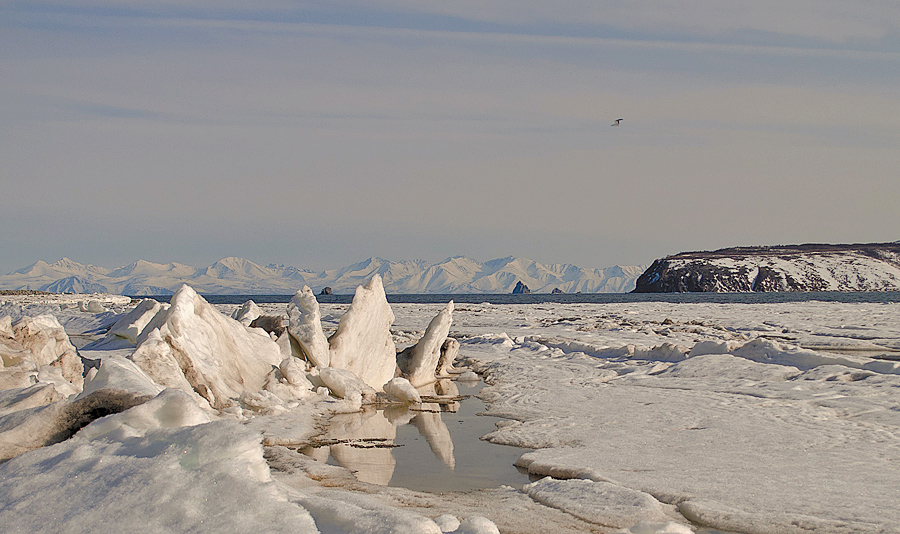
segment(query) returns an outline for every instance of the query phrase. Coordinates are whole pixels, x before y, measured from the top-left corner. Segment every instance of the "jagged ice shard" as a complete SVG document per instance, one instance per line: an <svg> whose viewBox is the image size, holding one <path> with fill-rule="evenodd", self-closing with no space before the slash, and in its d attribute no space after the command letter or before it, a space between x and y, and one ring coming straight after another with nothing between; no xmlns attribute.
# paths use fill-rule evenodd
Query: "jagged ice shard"
<svg viewBox="0 0 900 534"><path fill-rule="evenodd" d="M294 295L288 304L287 311L289 322L288 332L291 341L292 351L295 356L308 361L317 367L321 368L330 366L329 343L323 332L318 302L309 286L305 286Z"/></svg>
<svg viewBox="0 0 900 534"><path fill-rule="evenodd" d="M384 384L394 377L396 368L396 348L389 329L394 321L394 315L387 301L380 276L376 274L367 284L358 287L350 306L339 322L337 330L329 340L330 367L349 370L377 391L382 391Z"/></svg>
<svg viewBox="0 0 900 534"><path fill-rule="evenodd" d="M82 373L83 369L82 363L62 326L53 315L44 314L33 317L25 316L8 327L4 324L3 333L0 338L5 338L5 344L18 344L21 350L20 354L27 354L26 359L34 363L38 370L43 373L54 372L57 368L61 374L60 379L70 383L79 390L83 387ZM4 360L4 367L8 364Z"/></svg>
<svg viewBox="0 0 900 534"><path fill-rule="evenodd" d="M132 359L158 383L176 387L184 384L180 376L166 376L169 372L177 374L179 370L191 387L217 409L227 408L245 390L255 391L262 390L273 367L278 367L283 359L277 344L262 331L245 327L236 321L221 314L186 284L173 296L170 307L151 321L151 325L163 322L156 332L151 332L137 348ZM159 365L160 361L170 362L167 366Z"/></svg>
<svg viewBox="0 0 900 534"><path fill-rule="evenodd" d="M128 340L135 345L139 335L159 312L159 311L168 307L168 304L162 304L152 299L144 299L131 311L127 313L116 322L113 325L108 332L109 335Z"/></svg>
<svg viewBox="0 0 900 534"><path fill-rule="evenodd" d="M262 315L262 311L256 303L252 300L248 300L235 310L231 317L245 326L249 326L256 319Z"/></svg>
<svg viewBox="0 0 900 534"><path fill-rule="evenodd" d="M442 349L449 332L452 321L452 313L455 306L451 300L447 305L429 324L424 335L417 344L403 352L398 358L398 364L404 375L414 387L421 387L436 381L436 370L441 357Z"/></svg>

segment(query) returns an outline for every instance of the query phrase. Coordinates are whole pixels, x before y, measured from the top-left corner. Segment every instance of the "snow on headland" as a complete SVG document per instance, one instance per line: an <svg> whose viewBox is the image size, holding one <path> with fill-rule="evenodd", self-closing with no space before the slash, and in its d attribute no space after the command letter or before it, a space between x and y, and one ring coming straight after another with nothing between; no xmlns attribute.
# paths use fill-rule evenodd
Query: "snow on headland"
<svg viewBox="0 0 900 534"><path fill-rule="evenodd" d="M10 296L1 300L0 339L0 451L8 460L0 465L0 524L3 531L66 532L139 528L143 531L265 532L691 532L701 525L730 532L900 532L900 313L900 304L803 302L784 304L682 304L659 302L616 304L449 305L387 304L379 279L359 288L352 305L320 304L306 287L287 305L211 306L187 286L166 303L131 303L112 296ZM486 440L530 449L516 463L536 478L528 485L467 493L426 494L382 486L394 470L390 449L375 449L382 462L364 475L367 460L355 449L342 450L360 477L296 452L322 434L331 414L345 413L327 435L340 436L355 428L391 437L394 423L369 411L373 402L397 407L427 401L444 375L462 372L466 366L479 371L490 385L481 392L490 414L506 418ZM233 318L248 315L286 317L289 325L280 338ZM443 435L439 426L428 431L429 443ZM84 385L74 373L76 349Z"/></svg>
<svg viewBox="0 0 900 534"><path fill-rule="evenodd" d="M635 292L721 292L824 291L900 291L900 242L886 243L842 245L817 244L759 247L738 247L706 252L685 252L657 260L637 279Z"/></svg>
<svg viewBox="0 0 900 534"><path fill-rule="evenodd" d="M221 260L208 267L198 268L176 263L160 264L140 260L129 265L115 269L80 264L65 258L51 264L41 261L0 277L0 290L30 289L59 293L67 292L80 293L106 292L127 295L170 295L184 284L188 284L201 294L292 294L305 284L318 291L328 286L338 293L350 293L377 274L382 279L386 292L395 294L510 293L518 282L523 282L535 292L548 293L555 289L567 292L626 292L635 288L635 281L646 266L617 266L600 269L587 269L568 264L545 264L522 258L509 257L483 262L456 256L431 265L421 260L397 262L373 258L342 268L323 271L314 271L273 264L264 267L243 258L230 257Z"/></svg>

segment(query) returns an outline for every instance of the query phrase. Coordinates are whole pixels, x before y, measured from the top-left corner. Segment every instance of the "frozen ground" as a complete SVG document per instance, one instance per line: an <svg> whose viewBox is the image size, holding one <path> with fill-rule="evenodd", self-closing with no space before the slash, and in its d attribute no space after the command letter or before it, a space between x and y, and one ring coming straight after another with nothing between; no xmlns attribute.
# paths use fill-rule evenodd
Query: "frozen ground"
<svg viewBox="0 0 900 534"><path fill-rule="evenodd" d="M731 532L900 532L900 361L900 304L799 303L754 305L647 303L594 305L456 305L449 334L462 342L457 366L471 365L491 384L481 392L491 414L506 418L488 440L533 449L517 462L541 479L522 488L509 487L462 493L431 494L361 482L343 468L322 464L294 450L328 429L327 414L340 404L317 396L285 412L239 421L220 418L194 427L206 414L153 419L155 427L143 429L132 412L127 436L115 425L90 425L69 440L17 456L0 467L0 531L84 532L125 525L153 532L177 531L240 532L251 527L268 532L435 532L434 524L456 532L490 532L479 516L489 518L503 533L606 532L629 527L634 532L683 532L703 526ZM54 314L77 346L101 335L126 303L99 300L112 311L91 314L80 296L49 301L33 297L0 297L0 316ZM393 337L399 350L416 341L445 305L393 304ZM331 335L347 305L320 305L325 335ZM159 398L144 411L178 408L180 398ZM285 315L285 305L261 305L263 313ZM217 308L229 317L236 305Z"/></svg>

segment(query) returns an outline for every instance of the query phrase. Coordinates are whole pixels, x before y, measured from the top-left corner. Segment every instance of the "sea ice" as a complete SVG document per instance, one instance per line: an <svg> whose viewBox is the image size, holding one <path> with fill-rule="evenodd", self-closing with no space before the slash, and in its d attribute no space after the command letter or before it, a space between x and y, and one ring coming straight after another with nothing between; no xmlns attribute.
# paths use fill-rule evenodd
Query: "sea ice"
<svg viewBox="0 0 900 534"><path fill-rule="evenodd" d="M348 532L356 532L368 534L389 534L403 532L422 534L442 534L440 529L433 521L420 515L387 506L371 497L335 491L324 491L316 494L299 496L297 500L312 516L318 526L322 527L323 534L336 534Z"/></svg>
<svg viewBox="0 0 900 534"><path fill-rule="evenodd" d="M184 388L179 372L191 387L217 409L230 407L244 390L258 391L263 389L273 366L277 368L283 359L278 345L263 331L247 327L219 312L186 284L172 297L171 306L157 315L164 315L164 320L156 318L147 325L163 323L156 334L149 334L147 339L139 344L132 359L158 382L167 386ZM165 366L155 365L155 361L167 362Z"/></svg>
<svg viewBox="0 0 900 534"><path fill-rule="evenodd" d="M170 345L163 337L158 328L153 328L128 358L132 361L156 383L165 387L175 388L196 395L198 402L209 402L206 398L200 397L195 391L194 386L186 377ZM197 386L199 389L202 384Z"/></svg>
<svg viewBox="0 0 900 534"><path fill-rule="evenodd" d="M238 308L234 311L231 317L245 326L249 326L255 319L262 315L262 311L256 303L252 299L245 302Z"/></svg>
<svg viewBox="0 0 900 534"><path fill-rule="evenodd" d="M306 509L285 499L271 480L258 435L231 421L220 421L195 426L145 429L133 436L116 439L107 432L89 437L77 435L62 443L25 454L0 465L0 525L8 532L141 532L156 533L187 532L219 533L228 532L321 533ZM121 424L147 426L148 419L164 422L169 416L166 406L160 406L153 414L146 407L140 415L119 414ZM165 393L175 398L180 393Z"/></svg>
<svg viewBox="0 0 900 534"><path fill-rule="evenodd" d="M104 414L117 413L145 402L153 396L145 391L129 391L121 388L116 385L112 386L98 373L100 383L77 396L57 400L51 395L42 398L53 402L44 406L38 406L9 413L0 417L0 460L8 459L37 448L67 440L70 436L86 425ZM35 394L43 393L37 390Z"/></svg>
<svg viewBox="0 0 900 534"><path fill-rule="evenodd" d="M368 384L364 382L354 373L345 369L330 367L326 367L319 370L319 378L326 387L337 397L350 400L360 403L364 401L369 402L374 402L376 395L376 391Z"/></svg>
<svg viewBox="0 0 900 534"><path fill-rule="evenodd" d="M407 379L400 377L396 377L387 382L384 387L384 392L391 398L398 401L406 403L421 403L422 399L419 393L416 389Z"/></svg>
<svg viewBox="0 0 900 534"><path fill-rule="evenodd" d="M136 345L138 336L161 309L169 307L167 304L162 304L152 299L144 299L133 309L124 315L114 323L108 332L108 336L114 336L125 339Z"/></svg>
<svg viewBox="0 0 900 534"><path fill-rule="evenodd" d="M293 296L287 307L289 322L288 333L290 337L292 347L296 346L295 356L308 361L314 366L322 368L330 366L329 343L324 334L321 324L321 316L318 303L312 291L308 286L305 286Z"/></svg>
<svg viewBox="0 0 900 534"><path fill-rule="evenodd" d="M683 524L671 521L663 522L643 521L630 527L615 531L615 534L693 534L694 530Z"/></svg>
<svg viewBox="0 0 900 534"><path fill-rule="evenodd" d="M453 365L459 354L460 342L453 338L447 338L444 342L441 348L441 352L436 373L437 377L445 377L450 376L456 372L456 371Z"/></svg>
<svg viewBox="0 0 900 534"><path fill-rule="evenodd" d="M558 480L548 477L526 485L522 490L537 501L555 508L560 508L574 515L592 523L619 528L629 527L643 521L668 522L681 517L674 506L663 504L649 494L617 485L609 482L580 479Z"/></svg>
<svg viewBox="0 0 900 534"><path fill-rule="evenodd" d="M110 355L104 359L100 367L90 376L78 398L82 398L100 390L118 390L130 394L150 398L160 393L164 388L154 381L136 364L132 361L117 355Z"/></svg>
<svg viewBox="0 0 900 534"><path fill-rule="evenodd" d="M211 421L210 414L199 407L189 395L177 389L165 389L152 399L121 412L98 419L79 431L78 436L85 439L92 440L102 437L122 441L128 438L144 436L148 430L159 428L173 428L200 425ZM105 367L109 362L104 362Z"/></svg>
<svg viewBox="0 0 900 534"><path fill-rule="evenodd" d="M0 417L5 415L24 410L48 405L65 399L67 395L61 394L54 384L46 383L35 383L35 384L22 387L3 388L0 392Z"/></svg>
<svg viewBox="0 0 900 534"><path fill-rule="evenodd" d="M127 336L116 350L87 352L102 363L90 371L80 398L61 394L61 372L34 364L32 351L15 338L12 319L0 321L3 390L0 394L0 457L13 459L0 464L0 522L4 530L38 532L109 530L243 532L251 529L278 532L469 532L578 533L617 528L628 534L685 534L687 521L733 532L897 533L900 520L897 504L900 362L889 360L900 351L900 305L809 303L738 305L633 302L621 304L468 305L454 314L462 364L480 372L489 385L480 392L489 414L506 418L486 438L493 442L537 449L522 455L518 464L538 476L554 476L520 490L508 487L472 493L432 495L358 481L341 468L317 463L293 450L311 444L325 420L331 423L323 438L358 435L393 439L397 425L411 419L442 458L453 458L435 414L362 411L361 377L337 372L331 384L357 384L360 392L354 402L315 395L288 403L283 388L306 392L323 384L321 368L304 369L303 362L274 350L250 381L225 395L230 402L219 413L205 408L195 392L209 386L189 382L174 349L171 313L159 310L135 336L138 350ZM181 319L179 350L225 360L254 353L242 340L249 329L221 314L217 319L191 298L195 312ZM73 334L97 335L125 315L83 313L73 304L4 304L3 311L17 318L50 312ZM389 322L386 311L363 312L343 334L359 340L368 329L362 315L379 320L377 341L387 334L396 312L396 329L416 333L443 305L395 305ZM360 449L340 441L310 453L339 455L382 484L394 469L384 448L366 458ZM345 305L322 305L323 317L339 317ZM120 321L125 331L145 314ZM184 315L189 306L174 299L172 307ZM235 417L246 423L203 420ZM465 519L456 525L442 514ZM256 331L269 348L275 343Z"/></svg>
<svg viewBox="0 0 900 534"><path fill-rule="evenodd" d="M451 532L457 530L461 522L454 516L450 514L444 514L436 518L434 518L434 522L438 525L442 533Z"/></svg>
<svg viewBox="0 0 900 534"><path fill-rule="evenodd" d="M39 369L43 366L48 365L58 368L66 380L80 390L83 383L83 365L68 337L63 327L53 315L44 314L34 317L26 316L11 324L12 336L8 335L9 329L3 328L7 333L6 340L0 340L3 345L13 345L13 359L26 359L34 363ZM4 366L9 358L4 357Z"/></svg>
<svg viewBox="0 0 900 534"><path fill-rule="evenodd" d="M663 334L649 335L659 318L648 311L666 304L630 304L640 317L604 322L583 320L584 330L564 332L550 327L501 350L494 335L465 337L461 353L492 385L480 394L491 405L488 414L511 416L522 423L503 425L487 437L494 442L539 449L523 455L518 463L532 474L616 484L676 504L677 511L688 520L728 531L799 532L812 528L818 532L894 532L899 516L886 517L898 465L882 451L900 447L896 440L881 441L900 426L896 396L889 393L900 378L874 371L897 362L822 353L760 337L771 334L772 311L765 307L684 305L664 313L705 314L720 323L690 319L668 327L669 344L686 348L690 357L669 358L666 350L637 349L618 353L604 349L643 338L644 346L659 346ZM801 313L789 317L778 314L779 330L821 332L830 322L865 323L864 306L809 304L790 306ZM572 513L587 509L613 514L615 510L584 491L575 493L597 506L567 500L562 489L549 488L544 500ZM882 325L866 333L884 346L894 346L900 334L897 321L884 313ZM736 342L722 324L737 324L752 340ZM553 342L553 350L538 350L534 343L568 336L569 343ZM513 322L500 315L493 320L514 335ZM631 516L627 521L654 521L663 526L659 518ZM604 314L627 308L605 305ZM590 355L578 349L593 347Z"/></svg>
<svg viewBox="0 0 900 534"><path fill-rule="evenodd" d="M436 372L441 355L441 350L447 338L452 323L453 301L450 301L445 308L431 320L422 338L413 346L400 353L397 357L397 363L402 373L414 387L421 387L436 381Z"/></svg>
<svg viewBox="0 0 900 534"><path fill-rule="evenodd" d="M395 345L390 333L390 327L394 320L394 315L387 301L380 276L375 275L363 286L358 287L350 306L340 320L337 330L329 340L330 350L330 366L350 371L378 392L382 391L384 384L394 377L397 365Z"/></svg>

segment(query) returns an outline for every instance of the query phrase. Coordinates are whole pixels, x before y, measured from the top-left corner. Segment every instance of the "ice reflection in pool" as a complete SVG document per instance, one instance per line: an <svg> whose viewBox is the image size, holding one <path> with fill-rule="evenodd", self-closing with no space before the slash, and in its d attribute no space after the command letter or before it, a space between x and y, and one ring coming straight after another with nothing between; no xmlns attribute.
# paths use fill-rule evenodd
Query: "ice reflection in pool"
<svg viewBox="0 0 900 534"><path fill-rule="evenodd" d="M474 396L485 385L481 382L458 382L444 387L458 390L460 395L472 395L467 399L451 404L425 404L422 411L394 407L383 410L374 410L358 414L342 414L332 418L330 430L324 440L328 444L303 451L319 460L349 468L360 481L432 492L461 491L510 485L517 487L529 481L527 475L512 465L518 457L529 450L492 444L478 438L494 430L498 418L476 415L484 409L484 403Z"/></svg>

